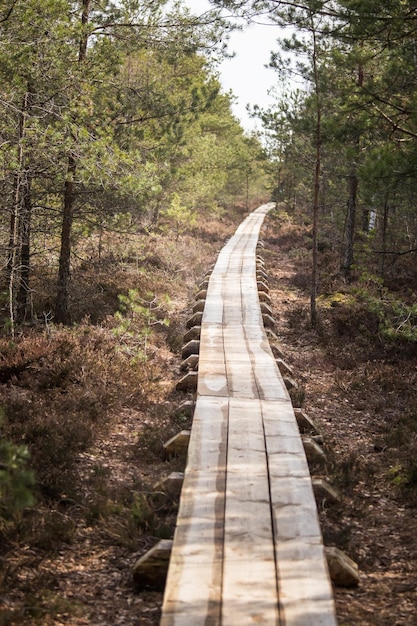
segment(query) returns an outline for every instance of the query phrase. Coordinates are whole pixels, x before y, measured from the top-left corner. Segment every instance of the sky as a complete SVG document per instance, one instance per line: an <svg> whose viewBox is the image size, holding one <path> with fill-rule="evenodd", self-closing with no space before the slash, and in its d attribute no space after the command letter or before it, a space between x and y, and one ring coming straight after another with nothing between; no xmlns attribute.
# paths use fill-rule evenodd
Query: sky
<svg viewBox="0 0 417 626"><path fill-rule="evenodd" d="M243 31L232 33L228 50L237 54L232 60L224 60L219 68L221 81L224 91L232 90L237 99L232 108L235 116L240 120L241 124L246 131L261 130L261 123L257 120L251 119L246 110L246 105L258 105L262 108L266 108L274 102L272 96L268 95L268 91L277 83L277 76L273 70L265 68L269 61L271 50L277 49L276 41L281 33L276 25L256 23L246 27ZM185 4L196 14L201 14L206 10L212 8L207 0L185 0Z"/></svg>

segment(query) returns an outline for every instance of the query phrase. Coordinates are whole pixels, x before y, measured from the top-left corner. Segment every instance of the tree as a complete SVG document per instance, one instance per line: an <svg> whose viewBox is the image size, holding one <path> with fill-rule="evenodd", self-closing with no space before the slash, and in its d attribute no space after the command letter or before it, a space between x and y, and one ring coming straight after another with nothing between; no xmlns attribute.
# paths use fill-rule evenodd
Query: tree
<svg viewBox="0 0 417 626"><path fill-rule="evenodd" d="M314 59L314 42L303 41L301 33L306 33L306 18L308 9L314 11L320 42L319 86L321 97L321 114L322 172L326 171L326 189L340 187L340 180L347 180L347 196L341 262L342 271L348 278L354 263L354 251L358 226L357 211L361 210L360 228L365 235L369 232L370 215L377 215L372 234L381 234L383 254L387 247L387 232L394 233L389 217L393 215L394 199L397 208L406 206L405 198L416 185L410 164L415 163L414 144L415 133L413 116L415 91L414 32L415 18L407 3L395 2L383 7L372 0L362 3L347 0L343 2L214 2L246 15L251 11L266 11L271 19L282 26L291 24L296 33L292 40L283 42L285 51L303 55L310 49L311 59ZM309 76L300 62L291 68L278 53L273 53L272 65L281 72L289 69L308 81L314 76L314 66ZM313 91L307 88L305 94L305 106L298 109L298 121L292 122L293 134L300 131L300 116L309 124L307 118L314 100ZM416 233L415 214L409 210L403 221ZM397 225L397 239L405 232ZM378 205L384 206L380 221ZM340 194L333 201L340 203ZM288 149L295 143L292 137ZM323 192L321 200L324 207Z"/></svg>
<svg viewBox="0 0 417 626"><path fill-rule="evenodd" d="M47 0L40 5L34 2L12 4L0 26L3 43L1 55L2 103L3 170L2 189L4 204L10 214L10 232L6 264L6 282L8 286L10 325L13 333L15 321L24 319L28 313L29 297L31 221L34 208L33 196L35 179L45 175L53 159L51 152L45 157L45 122L53 115L55 95L62 85L61 66L57 60L59 46L63 55L66 51L65 42L60 41L67 24L63 2L51 2Z"/></svg>
<svg viewBox="0 0 417 626"><path fill-rule="evenodd" d="M322 126L323 108L320 71L320 66L324 61L323 57L328 45L328 37L331 26L327 16L332 12L333 2L318 1L314 0L296 4L284 3L283 8L279 2L274 10L270 10L270 19L282 27L290 24L296 26L302 35L298 36L294 33L291 39L284 39L281 45L286 52L290 51L300 59L297 63L296 68L297 73L310 83L308 94L314 113L313 135L312 139L314 143L314 163L312 201L312 260L310 302L310 316L312 327L316 326L317 320L317 251L321 179L322 149ZM287 71L289 66L287 61L277 53L272 55L271 66L280 71Z"/></svg>
<svg viewBox="0 0 417 626"><path fill-rule="evenodd" d="M55 322L71 322L70 279L73 266L73 246L79 233L88 234L118 225L122 216L126 228L139 228L141 219L158 215L160 207L169 205L176 190L183 155L187 153L186 142L194 142L191 128L219 96L219 84L213 73L213 57L210 53L224 26L212 11L201 21L176 6L170 13L164 8L167 2L110 2L55 0L29 1L11 5L0 21L2 42L0 70L3 115L0 122L2 140L0 194L9 216L8 255L5 259L5 286L10 296L10 319L12 326L31 312L30 266L34 258L45 258L44 266L48 274L58 266L57 291L55 301ZM2 231L7 223L3 212ZM215 158L223 158L220 151Z"/></svg>

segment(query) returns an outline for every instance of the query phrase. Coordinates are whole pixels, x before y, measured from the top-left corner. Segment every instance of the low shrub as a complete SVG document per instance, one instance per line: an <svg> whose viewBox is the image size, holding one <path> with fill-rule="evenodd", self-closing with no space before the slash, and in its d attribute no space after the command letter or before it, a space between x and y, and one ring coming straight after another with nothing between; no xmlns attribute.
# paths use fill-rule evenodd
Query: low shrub
<svg viewBox="0 0 417 626"><path fill-rule="evenodd" d="M26 337L22 337L12 344L3 342L3 361L0 370L9 383L0 387L0 401L5 409L4 436L17 445L24 444L30 453L30 466L34 472L40 493L49 498L58 498L77 484L77 455L87 449L110 422L123 390L129 387L124 400L130 402L140 401L145 391L155 384L148 380L152 367L133 361L127 353L117 350L118 342L109 330L80 325L70 329L54 329L52 336L32 333Z"/></svg>

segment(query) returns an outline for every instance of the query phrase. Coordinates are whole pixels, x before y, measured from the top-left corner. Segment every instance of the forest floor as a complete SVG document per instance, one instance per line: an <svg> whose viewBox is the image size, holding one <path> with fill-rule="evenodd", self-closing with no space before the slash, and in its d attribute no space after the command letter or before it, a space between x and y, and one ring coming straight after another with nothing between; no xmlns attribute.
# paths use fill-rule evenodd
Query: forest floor
<svg viewBox="0 0 417 626"><path fill-rule="evenodd" d="M414 481L403 476L417 442L415 408L417 396L415 352L381 349L379 340L358 317L352 320L350 312L337 305L322 311L319 328L313 331L308 320L308 248L304 231L288 222L281 224L268 217L262 238L279 343L298 383L297 400L320 428L328 461L325 473L343 495L340 504L322 507L320 515L325 543L341 548L360 565L360 586L353 589L335 589L339 626L411 626L417 624L417 534L415 530L417 491ZM2 530L0 581L0 626L155 626L159 623L162 591L137 591L132 580L133 563L159 539L171 536L175 522L176 502L154 500L155 485L160 478L183 468L181 459L164 460L161 446L174 432L190 425L189 418L175 411L186 397L174 390L180 375L180 344L196 283L214 259L227 233L221 232L202 253L199 248L200 265L190 270L184 287L173 289L170 336L161 329L149 350L149 360L141 369L141 391L131 391L128 380L120 382L131 399L113 404L106 428L99 430L91 445L77 454L75 474L78 489L65 491L25 513L19 533ZM28 392L13 379L6 392L25 398Z"/></svg>

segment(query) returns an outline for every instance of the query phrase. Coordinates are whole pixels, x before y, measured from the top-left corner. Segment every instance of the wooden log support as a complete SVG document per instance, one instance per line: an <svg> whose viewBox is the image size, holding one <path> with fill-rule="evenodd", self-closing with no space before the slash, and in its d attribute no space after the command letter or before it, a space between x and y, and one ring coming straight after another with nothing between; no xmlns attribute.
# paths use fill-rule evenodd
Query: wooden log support
<svg viewBox="0 0 417 626"><path fill-rule="evenodd" d="M280 345L279 343L275 342L276 335L275 334L273 330L274 329L266 328L265 330L267 335L270 339L270 344L271 350L275 359L280 358L284 359L285 358L285 354L283 349Z"/></svg>
<svg viewBox="0 0 417 626"><path fill-rule="evenodd" d="M271 306L265 302L261 301L260 304L260 306L262 314L268 315L271 317L273 317L273 312Z"/></svg>
<svg viewBox="0 0 417 626"><path fill-rule="evenodd" d="M189 392L195 392L197 388L198 374L196 371L189 371L184 377L179 380L176 386L176 391Z"/></svg>
<svg viewBox="0 0 417 626"><path fill-rule="evenodd" d="M190 430L182 430L167 441L163 444L165 454L168 458L176 456L176 457L180 456L181 457L186 456L188 448L190 437Z"/></svg>
<svg viewBox="0 0 417 626"><path fill-rule="evenodd" d="M184 472L173 472L159 482L155 484L153 488L155 492L161 492L166 495L170 498L175 500L179 499L184 479Z"/></svg>
<svg viewBox="0 0 417 626"><path fill-rule="evenodd" d="M197 313L205 311L204 310L205 304L205 300L203 299L198 299L194 304L192 308L193 312L193 313Z"/></svg>
<svg viewBox="0 0 417 626"><path fill-rule="evenodd" d="M207 277L203 279L203 280L199 285L199 289L202 290L207 290L209 283L210 278L208 277Z"/></svg>
<svg viewBox="0 0 417 626"><path fill-rule="evenodd" d="M199 290L195 297L196 300L205 300L207 296L207 289L201 289L203 290Z"/></svg>
<svg viewBox="0 0 417 626"><path fill-rule="evenodd" d="M267 285L268 281L268 274L263 269L259 268L256 270L256 274L257 280L264 281Z"/></svg>
<svg viewBox="0 0 417 626"><path fill-rule="evenodd" d="M302 440L308 463L313 466L319 465L324 466L326 462L326 456L324 451L320 445L315 442L313 438L305 435L303 435Z"/></svg>
<svg viewBox="0 0 417 626"><path fill-rule="evenodd" d="M336 547L326 547L325 551L331 578L336 586L345 587L354 587L358 586L360 579L358 565L345 553Z"/></svg>
<svg viewBox="0 0 417 626"><path fill-rule="evenodd" d="M198 366L199 357L197 354L193 354L186 358L188 359L183 360L180 366L181 371L194 370L196 370Z"/></svg>
<svg viewBox="0 0 417 626"><path fill-rule="evenodd" d="M282 376L287 376L292 378L294 376L294 372L292 367L285 362L282 358L277 358L276 361L277 364Z"/></svg>
<svg viewBox="0 0 417 626"><path fill-rule="evenodd" d="M298 383L292 378L288 376L284 376L284 382L286 386L289 391L294 389L298 389Z"/></svg>
<svg viewBox="0 0 417 626"><path fill-rule="evenodd" d="M266 328L274 328L275 326L275 321L273 317L271 315L267 314L262 314L263 323Z"/></svg>
<svg viewBox="0 0 417 626"><path fill-rule="evenodd" d="M268 305L271 301L271 299L269 295L269 294L263 291L259 291L258 294L258 295L260 302L266 302Z"/></svg>
<svg viewBox="0 0 417 626"><path fill-rule="evenodd" d="M257 283L257 285L258 291L262 292L269 293L269 288L267 284L263 281L258 280Z"/></svg>
<svg viewBox="0 0 417 626"><path fill-rule="evenodd" d="M313 421L303 409L299 408L294 408L295 416L301 433L310 434L319 434L318 428Z"/></svg>
<svg viewBox="0 0 417 626"><path fill-rule="evenodd" d="M194 326L188 330L185 334L184 337L184 341L188 343L189 341L194 340L199 340L201 335L201 326Z"/></svg>
<svg viewBox="0 0 417 626"><path fill-rule="evenodd" d="M186 325L187 329L191 329L192 327L201 325L203 314L202 312L196 312L192 317L187 320Z"/></svg>
<svg viewBox="0 0 417 626"><path fill-rule="evenodd" d="M186 400L180 404L177 408L174 413L174 415L177 419L180 418L188 419L192 418L194 412L195 406L195 402L192 400Z"/></svg>
<svg viewBox="0 0 417 626"><path fill-rule="evenodd" d="M328 503L334 504L340 502L340 495L336 488L332 485L326 480L321 478L313 478L312 481L313 489L316 501L322 505Z"/></svg>
<svg viewBox="0 0 417 626"><path fill-rule="evenodd" d="M133 578L136 589L141 591L149 588L153 590L164 589L172 547L172 540L161 540L150 550L136 562L133 568Z"/></svg>
<svg viewBox="0 0 417 626"><path fill-rule="evenodd" d="M182 352L182 359L184 360L190 356L194 354L199 354L200 350L200 341L198 340L191 340L183 347Z"/></svg>

